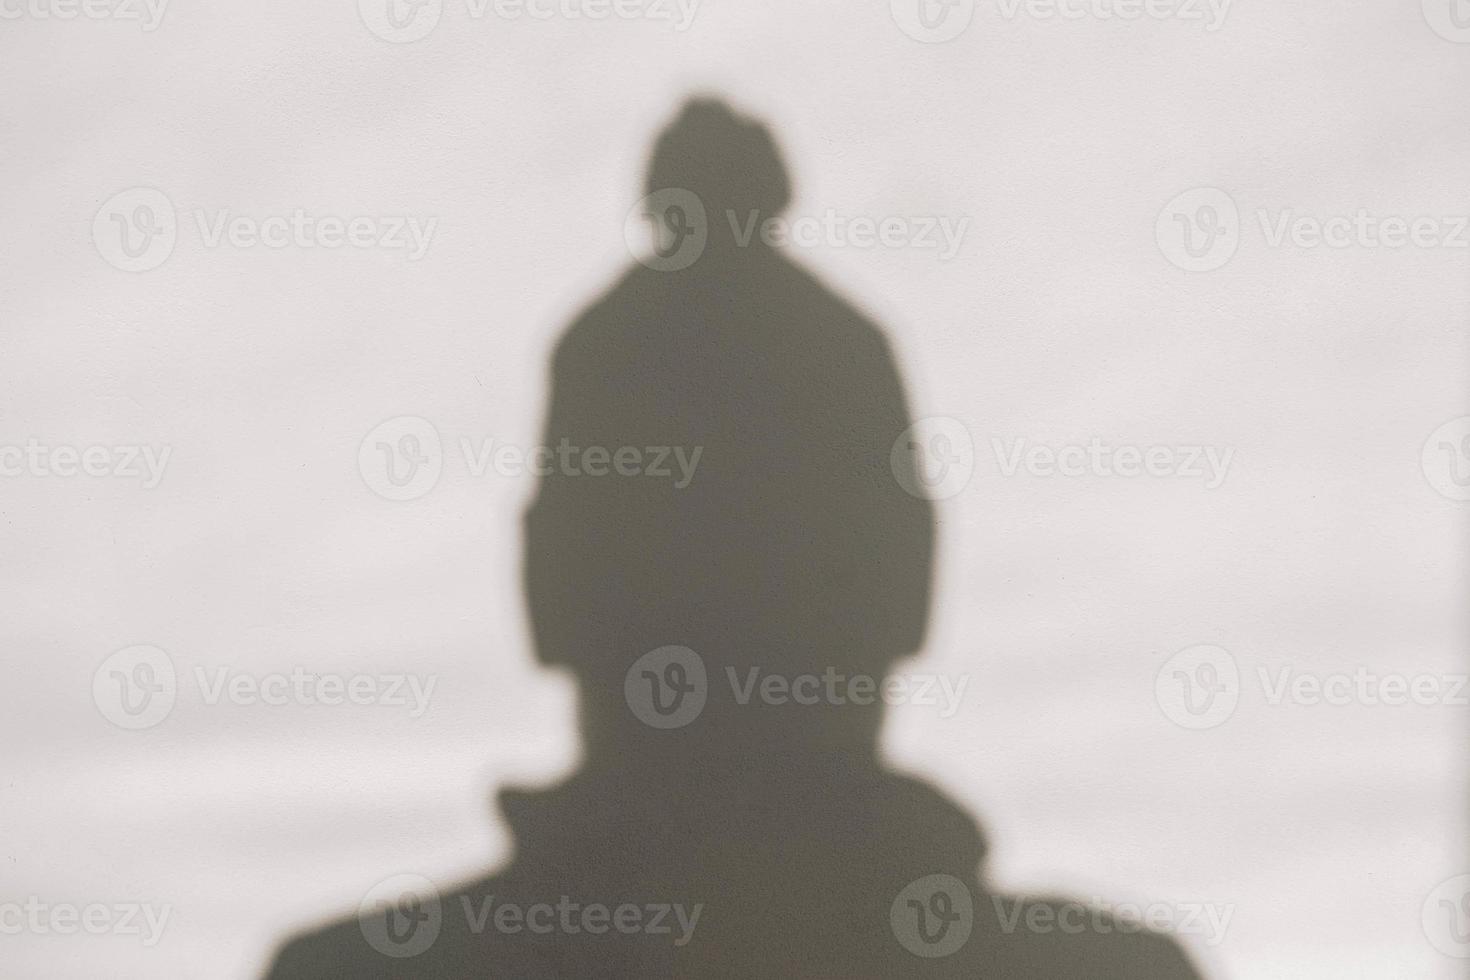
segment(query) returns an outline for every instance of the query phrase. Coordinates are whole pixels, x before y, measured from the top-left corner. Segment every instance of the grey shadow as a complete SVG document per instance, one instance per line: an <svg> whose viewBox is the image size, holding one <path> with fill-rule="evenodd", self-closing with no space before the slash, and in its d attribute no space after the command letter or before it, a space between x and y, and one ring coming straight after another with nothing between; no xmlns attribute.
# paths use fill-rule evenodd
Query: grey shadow
<svg viewBox="0 0 1470 980"><path fill-rule="evenodd" d="M275 980L312 977L815 977L846 978L957 977L1173 980L1199 976L1176 941L1105 919L1075 931L1075 902L998 895L985 884L985 839L973 818L926 783L885 769L876 751L884 705L817 695L815 704L740 694L754 675L880 677L925 641L937 525L930 501L903 488L926 462L902 442L912 422L896 364L880 328L757 234L742 242L750 214L778 216L791 198L786 168L767 128L713 99L694 99L662 133L652 155L647 190L683 189L654 201L661 251L673 265L697 251L693 264L667 272L636 263L570 325L555 349L543 445L607 449L600 476L549 463L525 520L524 585L539 659L570 671L578 685L585 764L550 791L501 793L500 808L515 837L515 858L499 873L444 889L435 901L408 892L361 919L353 915L284 943L268 973Z"/></svg>

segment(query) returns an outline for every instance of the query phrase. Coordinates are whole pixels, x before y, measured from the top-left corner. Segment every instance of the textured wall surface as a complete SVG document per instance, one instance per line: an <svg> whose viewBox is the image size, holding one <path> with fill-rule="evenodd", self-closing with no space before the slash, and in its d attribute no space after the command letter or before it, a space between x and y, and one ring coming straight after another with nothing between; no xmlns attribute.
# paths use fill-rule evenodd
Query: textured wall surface
<svg viewBox="0 0 1470 980"><path fill-rule="evenodd" d="M1462 977L1464 962L1435 949L1436 890L1466 865L1466 710L1448 688L1466 670L1465 436L1466 392L1467 265L1465 172L1470 51L1433 3L1239 3L1201 17L1045 18L1026 5L980 3L964 31L941 43L882 3L715 2L676 18L513 19L450 0L427 36L406 43L369 3L171 2L158 22L42 18L36 0L0 31L0 446L139 447L137 474L59 476L12 453L0 483L0 902L169 906L160 938L23 928L0 936L7 976L255 977L286 933L328 912L350 912L375 883L403 871L449 880L494 869L514 846L492 803L499 787L554 783L580 759L571 684L535 662L520 590L520 522L533 479L475 467L486 440L528 449L540 436L551 344L576 313L632 262L625 233L654 135L691 92L718 92L772 127L795 180L791 217L949 222L956 246L859 245L825 230L789 253L889 332L916 416L952 419L972 441L969 479L937 503L939 560L926 648L906 669L969 679L955 712L909 703L890 710L882 741L892 764L934 782L986 827L992 877L1007 889L1229 911L1224 934L1181 937L1210 975L1226 978ZM436 677L427 705L262 703L212 690L223 677L315 673ZM426 418L442 441L442 473L416 500L388 500L364 475L358 449L382 421ZM134 731L108 720L106 658L136 644L165 650L178 682L168 715ZM1447 685L1433 704L1272 702L1283 673L1423 677ZM1201 473L1126 477L1088 464L1052 476L1030 449L1092 445L1199 447ZM1169 657L1202 644L1221 648L1238 671L1228 719L1180 715ZM371 247L249 244L227 224L296 212L364 224ZM1292 231L1299 217L1353 219L1340 248ZM1394 218L1434 217L1434 241L1386 246ZM174 230L166 259L118 238L162 223Z"/></svg>

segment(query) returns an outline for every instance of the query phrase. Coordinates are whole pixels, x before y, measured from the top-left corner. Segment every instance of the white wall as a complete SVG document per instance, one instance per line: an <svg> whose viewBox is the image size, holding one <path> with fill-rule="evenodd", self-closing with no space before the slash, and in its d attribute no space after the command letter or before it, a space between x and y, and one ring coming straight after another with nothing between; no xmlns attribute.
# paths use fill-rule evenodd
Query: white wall
<svg viewBox="0 0 1470 980"><path fill-rule="evenodd" d="M1437 493L1421 467L1421 446L1440 425L1467 414L1465 249L1271 246L1256 214L1464 216L1470 47L1436 36L1417 4L1236 3L1218 28L1182 19L1044 20L983 2L958 38L932 45L908 38L882 3L706 1L683 32L664 22L474 18L455 0L423 40L395 45L372 35L351 3L173 1L154 32L127 22L16 18L0 34L0 256L0 445L169 445L164 478L1 477L0 901L170 903L164 937L4 935L2 956L15 976L254 976L280 935L403 869L449 878L493 865L511 845L489 810L496 786L553 779L576 764L570 685L534 666L518 592L518 517L530 480L468 474L454 447L461 436L530 445L537 438L549 345L574 311L630 260L622 236L651 136L690 91L716 90L774 126L798 182L793 214L969 217L961 250L799 248L800 258L884 322L902 359L918 414L958 418L976 441L974 478L943 506L941 582L924 668L972 676L963 709L946 720L916 705L895 712L885 740L893 760L936 781L985 821L1000 884L1136 901L1222 903L1234 912L1222 944L1194 947L1217 978L1462 976L1425 938L1420 909L1434 887L1466 866L1464 707L1268 704L1256 671L1463 673L1466 504ZM226 664L243 671L434 672L431 709L205 704L193 675ZM438 217L422 260L385 250L206 247L194 214L286 215L298 207L315 214ZM1084 445L1093 435L1112 445L1201 445L1234 452L1222 486L1191 478L1003 476L991 441ZM397 504L372 494L358 473L358 444L377 423L402 414L432 419L452 453L435 490ZM1207 731L1180 728L1155 703L1155 674L1175 651L1209 642L1231 652L1244 678L1235 715ZM111 652L138 643L168 651L182 688L168 718L140 732L109 724L92 700L93 674ZM1155 241L1159 210L1196 187L1223 188L1240 209L1239 252L1213 272L1183 272ZM93 218L114 193L156 187L177 209L177 246L157 269L121 272L93 244Z"/></svg>

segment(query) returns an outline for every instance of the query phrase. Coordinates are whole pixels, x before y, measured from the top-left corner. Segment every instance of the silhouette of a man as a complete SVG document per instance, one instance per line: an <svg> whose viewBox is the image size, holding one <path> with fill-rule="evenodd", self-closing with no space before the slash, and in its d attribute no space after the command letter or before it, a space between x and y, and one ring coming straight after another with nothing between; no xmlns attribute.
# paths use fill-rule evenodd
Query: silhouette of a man
<svg viewBox="0 0 1470 980"><path fill-rule="evenodd" d="M1172 941L1096 925L1078 930L1056 925L1065 903L1019 901L988 893L979 877L985 849L974 821L928 786L884 770L876 757L883 702L875 693L894 661L920 649L927 620L934 534L930 503L904 490L891 451L911 422L894 361L879 329L764 240L760 223L781 214L791 196L785 169L768 131L713 100L691 101L658 140L648 176L655 250L576 320L555 350L542 472L538 495L526 518L525 585L539 656L576 676L586 762L569 781L546 792L501 794L518 847L510 867L427 902L411 895L287 944L278 955L271 977L743 977L1192 978L1196 974Z"/></svg>

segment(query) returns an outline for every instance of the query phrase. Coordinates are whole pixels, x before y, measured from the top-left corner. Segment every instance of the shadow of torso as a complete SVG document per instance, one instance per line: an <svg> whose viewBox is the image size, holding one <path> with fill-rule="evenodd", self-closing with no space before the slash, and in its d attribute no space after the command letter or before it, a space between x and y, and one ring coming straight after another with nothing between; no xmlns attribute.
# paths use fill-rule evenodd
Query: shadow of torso
<svg viewBox="0 0 1470 980"><path fill-rule="evenodd" d="M568 438L582 446L703 447L702 462L691 481L547 474L527 523L526 588L539 656L578 678L585 761L580 772L550 791L503 793L500 805L515 837L515 857L501 873L445 891L436 905L382 909L297 937L278 952L270 977L438 978L763 977L1187 980L1197 973L1174 941L1093 915L1082 930L1063 928L1063 900L1014 900L983 885L984 839L970 817L922 782L885 770L875 759L882 705L741 703L721 682L748 672L886 674L894 660L920 647L927 610L933 529L929 504L902 490L892 471L891 448L911 422L895 366L878 328L777 251L715 253L680 275L635 269L581 316L557 348L546 445ZM697 650L710 669L708 704L696 721L675 731L651 728L625 702L625 673L636 656L671 642ZM938 874L953 884L943 902L911 890L914 883Z"/></svg>
<svg viewBox="0 0 1470 980"><path fill-rule="evenodd" d="M1061 930L1066 900L1021 900L991 893L977 880L981 841L968 817L921 783L873 769L841 772L828 770L822 777L776 787L732 780L717 794L671 806L649 796L628 802L618 788L580 779L544 795L507 794L503 804L520 843L520 855L503 873L444 893L433 913L438 933L425 951L403 958L385 955L382 923L350 918L292 941L279 953L271 978L630 978L699 977L882 978L917 977L1013 980L1184 980L1198 976L1173 941L1109 920L1077 932ZM902 944L891 919L893 901L914 879L943 873L965 883L973 902L973 927L957 951L919 955ZM537 921L522 916L537 904L553 907ZM582 912L595 904L613 914L590 920ZM1043 932L1027 927L1036 921L1051 923ZM412 935L403 935L404 950L414 950ZM496 918L508 907L522 915ZM572 902L565 918L555 907Z"/></svg>

